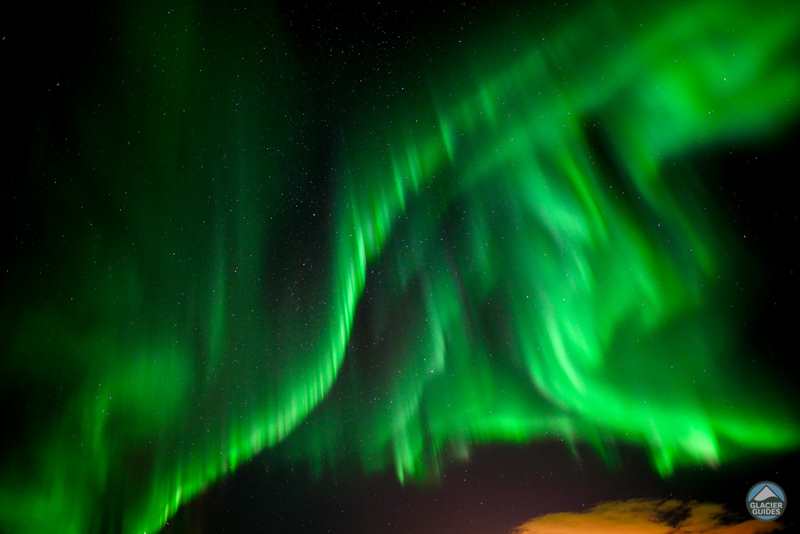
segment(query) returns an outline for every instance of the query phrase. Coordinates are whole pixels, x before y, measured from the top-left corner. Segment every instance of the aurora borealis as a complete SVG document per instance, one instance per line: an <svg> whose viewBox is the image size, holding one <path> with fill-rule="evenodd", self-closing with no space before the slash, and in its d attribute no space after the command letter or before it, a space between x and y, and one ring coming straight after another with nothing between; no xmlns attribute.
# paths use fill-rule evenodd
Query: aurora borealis
<svg viewBox="0 0 800 534"><path fill-rule="evenodd" d="M757 358L736 328L744 313L725 282L748 271L748 251L736 238L697 161L709 149L770 141L792 126L800 109L800 10L793 3L704 2L655 7L590 2L553 17L509 16L430 52L438 63L405 56L401 67L371 76L356 93L316 94L281 6L231 12L200 6L171 10L112 9L114 40L90 60L82 84L64 88L66 136L58 136L49 116L29 139L24 173L32 184L21 216L15 219L2 281L2 389L6 408L17 413L0 466L0 531L157 533L182 507L256 457L270 464L303 466L318 476L342 472L366 478L391 471L400 485L435 482L443 470L484 446L559 440L572 450L587 444L610 465L618 464L618 447L640 448L661 478L698 465L723 469L728 463L795 450L800 443L798 411L783 395L777 370L743 364ZM315 114L336 119L321 126Z"/></svg>

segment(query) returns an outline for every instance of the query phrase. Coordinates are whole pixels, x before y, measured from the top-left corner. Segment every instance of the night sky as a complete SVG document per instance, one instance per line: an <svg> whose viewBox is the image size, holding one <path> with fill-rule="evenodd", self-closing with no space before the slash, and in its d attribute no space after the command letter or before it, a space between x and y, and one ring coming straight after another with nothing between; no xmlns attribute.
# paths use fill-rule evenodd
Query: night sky
<svg viewBox="0 0 800 534"><path fill-rule="evenodd" d="M661 7L620 3L380 3L362 6L285 2L232 9L199 4L152 8L113 5L10 10L0 19L7 162L0 198L0 394L5 414L0 446L0 532L306 532L357 533L662 532L766 532L799 524L791 504L779 524L750 521L744 502L750 486L764 479L779 483L793 501L800 432L795 372L800 212L792 187L800 122L800 10L792 2L705 2Z"/></svg>

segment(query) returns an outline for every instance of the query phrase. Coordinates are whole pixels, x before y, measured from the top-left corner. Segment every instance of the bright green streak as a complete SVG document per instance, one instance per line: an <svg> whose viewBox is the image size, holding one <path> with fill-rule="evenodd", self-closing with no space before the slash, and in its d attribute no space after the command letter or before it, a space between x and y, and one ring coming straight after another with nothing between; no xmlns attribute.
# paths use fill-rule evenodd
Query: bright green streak
<svg viewBox="0 0 800 534"><path fill-rule="evenodd" d="M732 267L717 237L726 228L707 214L692 185L703 180L679 162L704 145L769 133L793 116L800 103L800 64L792 53L800 23L797 7L709 2L638 15L630 9L587 8L579 17L511 55L500 45L449 75L431 76L431 100L410 110L407 102L348 131L337 163L333 223L322 251L285 249L285 231L310 214L286 210L298 149L286 141L296 127L282 112L302 108L293 93L279 37L268 37L267 67L238 65L271 20L248 21L235 36L209 36L193 29L203 13L188 13L156 29L158 46L132 23L133 58L123 71L149 66L136 80L149 102L128 102L142 114L82 115L88 147L81 163L65 164L62 174L75 181L65 200L81 200L88 212L66 213L75 241L63 250L58 274L47 283L19 276L21 285L47 284L39 296L3 307L12 341L3 376L46 392L58 387L57 416L26 432L27 447L1 465L0 526L18 532L123 530L130 533L154 532L187 500L255 454L287 439L292 454L322 466L356 457L367 471L393 467L401 481L435 472L441 460L481 442L525 441L548 436L592 442L605 455L615 440L644 445L662 475L682 463L718 463L752 451L795 447L800 436L794 412L769 398L769 388L725 369L736 344L713 284ZM366 285L374 296L368 309L383 340L336 396L323 401L340 373ZM297 265L292 252L320 260L313 279L296 273L297 289L287 290L283 273ZM598 123L618 172L604 165L587 139L587 122ZM383 286L370 287L369 266L381 270ZM87 188L101 199L83 198Z"/></svg>

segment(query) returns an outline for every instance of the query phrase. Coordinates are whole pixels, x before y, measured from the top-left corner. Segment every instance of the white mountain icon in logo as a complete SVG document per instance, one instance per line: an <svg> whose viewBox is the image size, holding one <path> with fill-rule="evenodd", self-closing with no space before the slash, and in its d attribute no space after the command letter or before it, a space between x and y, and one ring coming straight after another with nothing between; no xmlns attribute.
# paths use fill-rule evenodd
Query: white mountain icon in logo
<svg viewBox="0 0 800 534"><path fill-rule="evenodd" d="M768 485L765 485L753 498L752 500L757 501L763 501L769 498L779 498L769 487Z"/></svg>

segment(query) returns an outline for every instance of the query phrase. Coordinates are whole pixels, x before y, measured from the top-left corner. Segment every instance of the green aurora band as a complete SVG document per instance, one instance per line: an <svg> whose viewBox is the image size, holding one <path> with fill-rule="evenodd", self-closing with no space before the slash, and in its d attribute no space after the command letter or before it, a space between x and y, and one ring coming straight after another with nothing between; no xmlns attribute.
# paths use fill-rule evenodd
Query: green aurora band
<svg viewBox="0 0 800 534"><path fill-rule="evenodd" d="M795 3L704 2L643 10L589 4L572 19L515 49L501 42L426 80L429 92L398 99L387 112L366 108L344 131L331 176L331 206L295 205L292 195L303 150L291 142L294 131L307 127L291 85L303 83L271 14L250 17L226 34L215 12L184 9L165 20L129 13L122 40L128 45L75 107L81 132L80 156L51 153L42 139L38 166L63 184L45 194L59 207L45 216L49 239L8 275L15 289L3 297L4 381L24 385L36 415L22 430L21 445L0 469L0 529L18 532L100 532L153 533L189 499L264 449L272 449L276 461L306 461L322 472L354 461L366 473L393 468L400 482L435 476L444 459L465 455L473 444L554 438L591 444L611 462L615 443L632 443L649 449L655 470L666 476L681 464L717 464L748 454L792 449L800 438L796 414L773 399L768 383L736 372L737 343L717 280L732 270L737 256L687 160L705 146L767 135L790 122L800 106L799 10ZM509 24L524 36L526 20ZM30 277L31 264L48 275Z"/></svg>

